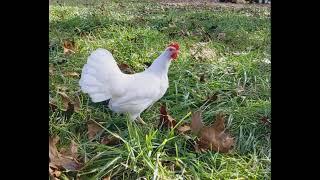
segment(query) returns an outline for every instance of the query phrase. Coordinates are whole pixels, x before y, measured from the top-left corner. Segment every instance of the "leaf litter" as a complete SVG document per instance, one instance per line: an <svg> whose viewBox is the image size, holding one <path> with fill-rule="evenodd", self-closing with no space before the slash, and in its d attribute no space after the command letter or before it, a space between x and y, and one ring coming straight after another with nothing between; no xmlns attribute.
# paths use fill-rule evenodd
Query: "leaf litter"
<svg viewBox="0 0 320 180"><path fill-rule="evenodd" d="M57 147L57 143L58 143L60 138L57 136L50 137L49 135L49 172L50 176L54 178L58 178L61 174L61 171L65 170L74 171L79 170L82 166L82 165L77 158L78 158L78 146L73 140L71 143L69 149L61 150L59 151Z"/></svg>
<svg viewBox="0 0 320 180"><path fill-rule="evenodd" d="M197 136L194 146L196 152L204 152L208 150L213 151L224 153L228 153L233 148L234 144L234 139L226 129L225 126L225 115L221 113L218 114L215 119L213 124L209 126L205 126L202 120L201 111L197 111L192 114L191 124L185 123L176 128L178 133L183 134L190 131ZM163 104L160 109L159 129L166 127L167 129L175 127L177 123L176 120L171 117L168 113L166 108Z"/></svg>

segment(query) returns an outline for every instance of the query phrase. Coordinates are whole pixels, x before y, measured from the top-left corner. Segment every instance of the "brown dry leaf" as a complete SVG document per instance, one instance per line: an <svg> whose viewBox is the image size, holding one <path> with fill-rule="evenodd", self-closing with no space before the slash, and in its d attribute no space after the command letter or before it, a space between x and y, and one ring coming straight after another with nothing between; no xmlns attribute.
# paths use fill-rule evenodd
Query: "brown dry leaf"
<svg viewBox="0 0 320 180"><path fill-rule="evenodd" d="M107 176L103 177L103 180L111 180L111 177L110 176Z"/></svg>
<svg viewBox="0 0 320 180"><path fill-rule="evenodd" d="M76 144L74 140L72 140L70 146L70 152L72 157L76 158L77 157L78 149L78 144Z"/></svg>
<svg viewBox="0 0 320 180"><path fill-rule="evenodd" d="M117 138L113 136L106 136L101 139L101 144L108 145L117 145L121 143L120 139Z"/></svg>
<svg viewBox="0 0 320 180"><path fill-rule="evenodd" d="M166 107L163 105L161 105L160 110L160 116L159 123L158 127L160 128L164 127L168 128L172 128L176 126L176 120L171 117L167 112Z"/></svg>
<svg viewBox="0 0 320 180"><path fill-rule="evenodd" d="M169 126L172 128L176 126L176 121L172 116L168 115L167 114L168 123L169 121Z"/></svg>
<svg viewBox="0 0 320 180"><path fill-rule="evenodd" d="M67 169L68 170L78 170L81 166L81 165L75 157L76 157L76 154L72 154L72 156L69 156L65 154L60 153L57 148L56 145L58 143L59 139L58 135L54 137L49 137L49 171L51 168L53 174L55 170ZM71 153L71 151L75 152L74 148L73 150L70 150ZM70 145L73 146L75 145Z"/></svg>
<svg viewBox="0 0 320 180"><path fill-rule="evenodd" d="M73 139L70 144L69 148L61 148L60 150L60 154L67 155L65 156L70 156L74 158L77 158L78 154L77 155L78 151L78 145Z"/></svg>
<svg viewBox="0 0 320 180"><path fill-rule="evenodd" d="M177 128L178 132L183 133L184 133L191 130L191 128L189 124L186 124L182 125L178 127Z"/></svg>
<svg viewBox="0 0 320 180"><path fill-rule="evenodd" d="M80 99L77 95L74 99L73 103L74 105L74 110L75 112L79 112L80 110L80 106L81 102L80 104Z"/></svg>
<svg viewBox="0 0 320 180"><path fill-rule="evenodd" d="M70 97L65 93L63 92L58 92L58 94L62 97L63 107L64 105L64 110L67 110L69 108L69 104L71 101Z"/></svg>
<svg viewBox="0 0 320 180"><path fill-rule="evenodd" d="M207 97L205 101L212 102L216 101L218 98L218 93L215 93L212 95L207 96Z"/></svg>
<svg viewBox="0 0 320 180"><path fill-rule="evenodd" d="M68 154L70 152L67 148L63 147L62 148L61 147L59 152L62 154Z"/></svg>
<svg viewBox="0 0 320 180"><path fill-rule="evenodd" d="M62 110L72 114L75 112L79 112L80 108L80 100L78 96L75 97L73 101L66 93L62 92L58 92L58 93L62 98L63 106L64 108Z"/></svg>
<svg viewBox="0 0 320 180"><path fill-rule="evenodd" d="M64 40L63 45L64 53L65 55L73 53L75 53L75 42L71 40Z"/></svg>
<svg viewBox="0 0 320 180"><path fill-rule="evenodd" d="M65 92L69 89L67 87L63 86L57 86L57 91L60 92Z"/></svg>
<svg viewBox="0 0 320 180"><path fill-rule="evenodd" d="M129 66L129 65L122 63L120 64L118 64L119 69L124 73L129 74L134 74L135 73Z"/></svg>
<svg viewBox="0 0 320 180"><path fill-rule="evenodd" d="M190 127L191 127L191 131L196 134L198 134L201 129L202 127L203 129L204 124L203 124L201 116L201 112L199 111L198 111L192 114L191 124Z"/></svg>
<svg viewBox="0 0 320 180"><path fill-rule="evenodd" d="M56 147L57 142L59 141L59 137L57 136L55 136L51 138L49 136L49 158L52 159L53 159L58 156L59 153Z"/></svg>
<svg viewBox="0 0 320 180"><path fill-rule="evenodd" d="M59 178L61 175L61 171L58 170L58 167L57 167L51 163L49 163L49 175L55 180L59 180L58 176Z"/></svg>
<svg viewBox="0 0 320 180"><path fill-rule="evenodd" d="M88 131L88 136L89 140L93 140L96 136L97 134L103 130L103 128L97 124L97 123L93 121L89 121L87 125Z"/></svg>
<svg viewBox="0 0 320 180"><path fill-rule="evenodd" d="M51 110L53 112L57 110L58 109L58 105L57 107L55 100L54 102L54 99L50 98L50 95L49 98L49 110Z"/></svg>
<svg viewBox="0 0 320 180"><path fill-rule="evenodd" d="M225 119L225 115L221 113L219 113L216 117L216 119L212 126L213 127L214 127L217 132L220 133L224 131L225 129L225 123L224 125Z"/></svg>
<svg viewBox="0 0 320 180"><path fill-rule="evenodd" d="M71 116L75 111L75 107L73 103L72 102L68 102L68 105L66 111L64 111L64 114L67 119L69 119Z"/></svg>
<svg viewBox="0 0 320 180"><path fill-rule="evenodd" d="M65 76L74 77L79 77L80 76L79 73L75 72L65 72L64 74Z"/></svg>
<svg viewBox="0 0 320 180"><path fill-rule="evenodd" d="M206 150L218 151L219 152L225 153L229 152L232 148L234 144L234 140L229 134L225 132L225 126L224 122L225 120L225 116L221 114L219 114L216 118L216 119L212 126L208 127L204 127L200 130L199 135L199 139L197 142L199 149L203 151Z"/></svg>

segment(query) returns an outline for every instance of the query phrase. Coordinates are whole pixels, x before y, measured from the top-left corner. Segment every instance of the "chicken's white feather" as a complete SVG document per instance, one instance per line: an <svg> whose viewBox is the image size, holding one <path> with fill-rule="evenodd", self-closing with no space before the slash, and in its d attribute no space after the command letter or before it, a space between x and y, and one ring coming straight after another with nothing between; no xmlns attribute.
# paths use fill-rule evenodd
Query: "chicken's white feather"
<svg viewBox="0 0 320 180"><path fill-rule="evenodd" d="M101 102L110 99L112 96L112 89L115 85L112 79L116 76L120 77L124 75L118 67L116 62L113 57L111 53L104 49L100 48L91 53L91 54L88 58L87 62L84 66L79 83L82 91L89 94L93 102Z"/></svg>

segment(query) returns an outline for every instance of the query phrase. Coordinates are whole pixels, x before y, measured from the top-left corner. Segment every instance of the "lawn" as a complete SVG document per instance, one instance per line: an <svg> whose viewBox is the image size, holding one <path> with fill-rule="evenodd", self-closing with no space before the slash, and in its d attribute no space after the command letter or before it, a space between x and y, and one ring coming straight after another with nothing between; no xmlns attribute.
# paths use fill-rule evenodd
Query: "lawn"
<svg viewBox="0 0 320 180"><path fill-rule="evenodd" d="M259 5L247 5L176 3L168 1L120 1L116 0L84 1L70 1L51 2L49 13L49 98L58 108L54 111L49 108L49 134L59 136L58 148L67 148L72 141L77 145L78 160L84 165L77 171L62 171L60 178L71 179L76 176L80 179L102 179L108 177L114 179L271 179L271 133L270 124L263 123L266 119L271 120L271 104L270 7ZM78 83L82 68L91 52L98 48L108 49L119 63L127 64L134 72L142 71L174 40L180 44L180 52L178 60L171 63L168 75L170 86L163 98L140 115L148 125L138 124L130 121L124 116L113 113L105 107L104 103L92 103L87 95L81 92ZM210 125L221 111L226 114L226 127L235 139L234 149L229 153L220 153L212 151L196 152L194 148L195 137L191 134L183 135L167 129L158 129L161 105L166 105L168 113L178 122L191 122L191 113L201 109L204 125ZM93 138L88 136L88 121L98 123L104 129ZM65 94L80 105L63 113L67 106ZM102 143L101 140L104 136L121 138L121 143ZM73 52L66 52L69 48Z"/></svg>

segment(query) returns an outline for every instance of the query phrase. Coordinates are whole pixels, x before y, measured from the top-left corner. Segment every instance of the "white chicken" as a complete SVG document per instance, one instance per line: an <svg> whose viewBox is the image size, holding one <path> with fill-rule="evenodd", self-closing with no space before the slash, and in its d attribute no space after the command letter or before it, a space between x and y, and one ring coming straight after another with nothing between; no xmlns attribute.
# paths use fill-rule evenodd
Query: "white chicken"
<svg viewBox="0 0 320 180"><path fill-rule="evenodd" d="M163 97L169 86L168 77L168 71L171 61L177 59L179 51L179 45L176 43L171 43L166 49L152 64L149 68L142 72L134 74L126 74L122 73L111 53L104 49L100 48L92 52L82 70L81 78L79 82L82 91L88 94L93 102L100 102L109 100L108 108L117 113L128 113L131 120L137 120L142 123L144 123L140 116L142 112L158 100Z"/></svg>

